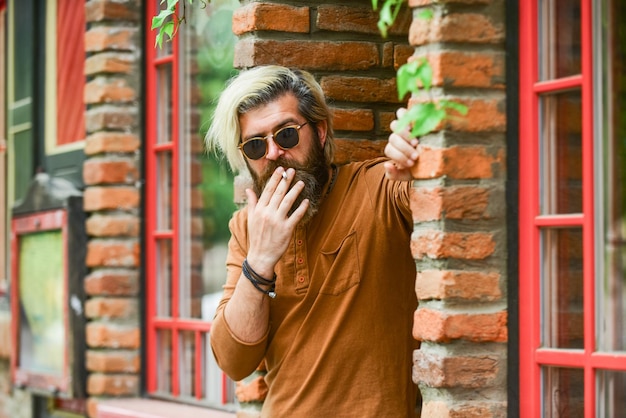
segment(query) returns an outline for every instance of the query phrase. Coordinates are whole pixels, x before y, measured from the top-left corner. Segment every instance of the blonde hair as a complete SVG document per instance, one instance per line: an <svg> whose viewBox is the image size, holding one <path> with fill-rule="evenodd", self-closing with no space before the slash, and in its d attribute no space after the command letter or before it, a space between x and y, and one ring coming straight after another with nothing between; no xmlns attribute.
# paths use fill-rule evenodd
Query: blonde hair
<svg viewBox="0 0 626 418"><path fill-rule="evenodd" d="M298 99L298 110L305 119L313 125L326 120L328 125L324 150L325 158L328 165L332 162L335 148L332 125L332 116L321 87L310 73L300 70L293 70L279 66L260 66L242 72L232 78L221 95L213 115L210 127L205 139L208 150L214 152L220 151L226 158L231 168L235 173L247 169L244 158L238 147L241 137L239 116L290 93Z"/></svg>

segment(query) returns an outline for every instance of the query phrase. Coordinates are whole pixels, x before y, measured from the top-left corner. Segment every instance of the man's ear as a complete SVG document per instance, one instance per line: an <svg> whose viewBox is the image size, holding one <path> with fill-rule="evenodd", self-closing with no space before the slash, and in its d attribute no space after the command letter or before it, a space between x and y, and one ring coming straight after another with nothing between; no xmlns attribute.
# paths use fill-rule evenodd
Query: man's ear
<svg viewBox="0 0 626 418"><path fill-rule="evenodd" d="M324 120L317 122L316 125L317 132L322 148L324 147L326 141L328 128L328 124L326 120Z"/></svg>

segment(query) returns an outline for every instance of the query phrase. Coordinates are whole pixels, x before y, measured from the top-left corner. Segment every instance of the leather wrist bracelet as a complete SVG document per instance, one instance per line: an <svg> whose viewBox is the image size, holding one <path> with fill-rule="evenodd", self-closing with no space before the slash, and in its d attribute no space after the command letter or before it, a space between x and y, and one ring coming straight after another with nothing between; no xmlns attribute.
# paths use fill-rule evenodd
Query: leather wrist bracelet
<svg viewBox="0 0 626 418"><path fill-rule="evenodd" d="M272 298L276 297L275 287L276 279L276 274L274 274L272 281L264 278L254 271L249 265L246 258L242 264L242 271L244 276L253 284L256 289ZM262 288L261 286L270 286L267 290Z"/></svg>

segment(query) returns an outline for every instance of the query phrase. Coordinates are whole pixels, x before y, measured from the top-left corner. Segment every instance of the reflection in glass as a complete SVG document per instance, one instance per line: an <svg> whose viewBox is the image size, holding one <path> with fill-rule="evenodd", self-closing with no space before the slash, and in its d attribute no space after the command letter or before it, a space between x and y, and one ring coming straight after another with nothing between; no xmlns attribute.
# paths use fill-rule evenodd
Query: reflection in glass
<svg viewBox="0 0 626 418"><path fill-rule="evenodd" d="M542 342L544 347L574 349L583 348L583 273L582 228L569 228L567 229L543 229L541 237L541 263L542 285L541 306L543 330Z"/></svg>
<svg viewBox="0 0 626 418"><path fill-rule="evenodd" d="M581 29L580 0L546 0L540 2L539 16L539 72L540 80L548 80L581 74Z"/></svg>
<svg viewBox="0 0 626 418"><path fill-rule="evenodd" d="M172 344L171 331L167 330L157 330L157 360L156 364L158 369L157 371L158 391L160 392L167 393L171 392L171 366Z"/></svg>
<svg viewBox="0 0 626 418"><path fill-rule="evenodd" d="M596 417L617 417L622 416L626 411L626 372L621 371L598 371L597 375L598 385L598 400L597 405L598 409Z"/></svg>
<svg viewBox="0 0 626 418"><path fill-rule="evenodd" d="M160 152L156 159L157 163L156 172L156 192L157 225L157 229L160 231L172 230L172 168L171 153L167 152Z"/></svg>
<svg viewBox="0 0 626 418"><path fill-rule="evenodd" d="M542 403L542 418L584 417L584 373L582 369L576 369L549 367L542 367L542 386L543 390Z"/></svg>
<svg viewBox="0 0 626 418"><path fill-rule="evenodd" d="M180 394L184 397L193 397L195 390L195 376L196 372L195 367L195 345L194 332L181 332L179 335L179 364Z"/></svg>
<svg viewBox="0 0 626 418"><path fill-rule="evenodd" d="M598 89L604 111L602 123L598 123L598 137L602 138L602 148L599 152L602 157L602 188L597 191L601 194L598 200L602 202L601 218L603 222L596 227L601 259L598 264L601 279L597 287L597 324L599 349L605 351L626 351L626 164L626 32L623 25L626 6L623 2L605 0L602 39L605 46L602 50L603 55L598 70L602 74L601 85Z"/></svg>
<svg viewBox="0 0 626 418"><path fill-rule="evenodd" d="M173 104L172 106L172 76L171 63L165 63L158 68L157 75L157 115L156 119L157 123L156 143L167 143L172 141L172 134L171 121Z"/></svg>
<svg viewBox="0 0 626 418"><path fill-rule="evenodd" d="M233 202L233 176L223 160L206 153L203 140L208 127L215 104L228 79L235 74L233 67L234 44L236 39L231 30L233 10L239 6L239 2L235 0L208 3L204 8L187 8L187 23L180 34L179 47L184 56L181 60L180 81L181 113L179 154L180 158L180 192L177 198L180 205L180 246L181 272L180 277L181 317L211 320L203 315L203 303L205 312L213 310L214 299L208 295L220 293L226 277L225 261L229 236L228 221L236 208Z"/></svg>
<svg viewBox="0 0 626 418"><path fill-rule="evenodd" d="M579 90L564 93L547 95L542 96L540 100L541 115L540 130L540 214L561 214L582 213L582 143L581 96Z"/></svg>
<svg viewBox="0 0 626 418"><path fill-rule="evenodd" d="M156 279L157 301L157 316L168 317L172 316L170 299L171 289L172 270L171 243L170 239L162 239L157 241L157 247L156 251L157 255L156 265L157 263Z"/></svg>

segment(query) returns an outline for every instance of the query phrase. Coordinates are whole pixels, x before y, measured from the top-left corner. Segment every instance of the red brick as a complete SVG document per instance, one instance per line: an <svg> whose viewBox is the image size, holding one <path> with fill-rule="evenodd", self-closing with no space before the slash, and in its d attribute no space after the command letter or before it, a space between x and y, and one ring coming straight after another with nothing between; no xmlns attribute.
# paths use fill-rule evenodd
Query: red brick
<svg viewBox="0 0 626 418"><path fill-rule="evenodd" d="M139 377L135 375L122 374L112 375L95 373L88 376L87 387L87 392L91 395L126 396L132 395L134 396L139 395Z"/></svg>
<svg viewBox="0 0 626 418"><path fill-rule="evenodd" d="M470 219L474 220L483 219L489 219L494 216L489 210L489 206L492 194L491 190L482 187L474 186L456 186L443 189L443 210L446 219Z"/></svg>
<svg viewBox="0 0 626 418"><path fill-rule="evenodd" d="M403 65L407 63L409 59L414 53L414 48L408 45L404 45L400 44L401 45L395 45L393 51L393 66L396 71Z"/></svg>
<svg viewBox="0 0 626 418"><path fill-rule="evenodd" d="M348 41L341 42L321 41L271 40L265 39L249 38L240 40L235 47L234 67L239 68L275 64L290 67L296 67L307 70L326 70L335 71L358 70L367 70L379 66L379 57L378 48L376 43Z"/></svg>
<svg viewBox="0 0 626 418"><path fill-rule="evenodd" d="M127 318L138 319L138 308L136 299L125 298L98 297L89 299L85 304L85 316L91 319L98 318L110 319L111 318L122 319Z"/></svg>
<svg viewBox="0 0 626 418"><path fill-rule="evenodd" d="M130 153L139 150L140 142L137 135L117 132L112 132L100 131L102 132L97 132L87 137L85 147L85 155L93 155L106 152L121 153Z"/></svg>
<svg viewBox="0 0 626 418"><path fill-rule="evenodd" d="M442 218L443 206L443 190L440 188L430 189L432 188L415 187L411 189L410 198L411 209L414 222L424 222L428 221L439 220Z"/></svg>
<svg viewBox="0 0 626 418"><path fill-rule="evenodd" d="M491 20L490 17L481 14L469 13L450 13L443 15L436 15L431 20L421 19L414 19L411 25L409 33L409 41L411 45L418 46L430 43L443 42L476 43L485 44L496 44L504 42L505 33L503 24Z"/></svg>
<svg viewBox="0 0 626 418"><path fill-rule="evenodd" d="M423 402L421 413L423 417L452 418L499 418L507 416L507 406L506 402L490 401L485 400L469 401L442 401L435 400Z"/></svg>
<svg viewBox="0 0 626 418"><path fill-rule="evenodd" d="M86 294L93 296L104 295L115 296L123 296L136 295L138 292L138 273L134 270L112 269L99 269L91 272L84 280L84 287Z"/></svg>
<svg viewBox="0 0 626 418"><path fill-rule="evenodd" d="M86 369L93 372L112 373L138 373L140 370L141 357L138 351L118 350L87 350L86 355Z"/></svg>
<svg viewBox="0 0 626 418"><path fill-rule="evenodd" d="M333 111L334 119L333 117L334 129L337 130L364 131L370 131L374 129L374 117L372 109L348 109L334 108Z"/></svg>
<svg viewBox="0 0 626 418"><path fill-rule="evenodd" d="M470 132L474 133L481 132L489 132L506 133L506 111L504 98L500 99L493 99L479 98L470 100L454 98L449 99L461 104L466 105L468 110L466 115L448 119L445 121L446 127L458 131Z"/></svg>
<svg viewBox="0 0 626 418"><path fill-rule="evenodd" d="M425 270L417 273L416 284L416 293L419 300L425 300L436 299L440 300L451 299L457 299L483 301L492 301L502 299L502 293L500 287L500 274L496 272L484 272L462 271L440 270Z"/></svg>
<svg viewBox="0 0 626 418"><path fill-rule="evenodd" d="M92 55L85 60L85 75L108 74L130 74L137 69L137 59L134 54L118 52L106 52Z"/></svg>
<svg viewBox="0 0 626 418"><path fill-rule="evenodd" d="M103 237L126 236L135 237L139 235L139 218L135 216L119 214L113 215L106 215L94 214L86 222L86 227L88 235L92 236Z"/></svg>
<svg viewBox="0 0 626 418"><path fill-rule="evenodd" d="M110 240L91 240L87 246L87 256L85 261L88 267L135 267L139 266L139 243L135 240L130 241Z"/></svg>
<svg viewBox="0 0 626 418"><path fill-rule="evenodd" d="M85 115L86 128L89 134L101 130L127 130L138 125L137 107L125 106L102 105L88 110Z"/></svg>
<svg viewBox="0 0 626 418"><path fill-rule="evenodd" d="M411 242L411 248L414 258L418 259L422 259L427 257L433 259L442 259L453 258L465 260L482 260L492 255L495 250L495 244L493 234L484 232L463 233L459 232L445 232L434 230L414 232Z"/></svg>
<svg viewBox="0 0 626 418"><path fill-rule="evenodd" d="M396 87L396 83L395 79L381 79L373 77L330 76L321 78L321 85L327 97L332 100L362 102L376 102L399 103Z"/></svg>
<svg viewBox="0 0 626 418"><path fill-rule="evenodd" d="M494 386L499 377L501 364L505 364L502 359L492 355L472 356L453 356L435 353L422 349L414 351L414 365L413 373L417 383L436 388L482 388Z"/></svg>
<svg viewBox="0 0 626 418"><path fill-rule="evenodd" d="M134 51L136 48L138 29L131 27L119 27L102 26L98 27L94 27L87 31L85 35L85 48L87 52L95 52L107 50L129 50Z"/></svg>
<svg viewBox="0 0 626 418"><path fill-rule="evenodd" d="M136 21L141 17L135 1L106 0L89 0L86 4L85 9L87 22L97 22L107 20L119 20Z"/></svg>
<svg viewBox="0 0 626 418"><path fill-rule="evenodd" d="M450 51L430 52L427 58L432 67L433 73L432 81L434 86L470 87L483 88L493 88L504 89L505 74L504 61L504 53L498 52L470 52Z"/></svg>
<svg viewBox="0 0 626 418"><path fill-rule="evenodd" d="M460 339L473 342L507 342L507 313L503 311L492 313L454 313L426 308L418 308L414 315L413 336L417 341L447 342Z"/></svg>
<svg viewBox="0 0 626 418"><path fill-rule="evenodd" d="M128 86L125 80L122 79L108 80L99 77L85 85L84 98L85 103L90 104L98 104L118 102L123 103L128 103L136 100L136 92L134 88Z"/></svg>
<svg viewBox="0 0 626 418"><path fill-rule="evenodd" d="M298 33L308 33L310 29L310 12L308 7L298 7L280 4L264 3L251 3L235 10L232 21L232 30L235 35L241 35L248 32L259 31L276 31Z"/></svg>
<svg viewBox="0 0 626 418"><path fill-rule="evenodd" d="M352 7L337 5L318 5L316 23L317 29L335 32L347 32L371 34L379 34L379 30L377 26L378 18L378 13L373 10L369 4L361 7ZM408 19L403 19L404 27L399 29L397 24L393 28L396 33L403 30L408 33Z"/></svg>
<svg viewBox="0 0 626 418"><path fill-rule="evenodd" d="M104 184L127 183L125 184L133 183L138 179L138 171L135 163L132 159L108 158L93 158L87 160L83 166L83 179L86 185Z"/></svg>
<svg viewBox="0 0 626 418"><path fill-rule="evenodd" d="M100 399L95 397L89 397L87 400L87 413L89 418L97 418L98 413L97 410Z"/></svg>
<svg viewBox="0 0 626 418"><path fill-rule="evenodd" d="M490 150L483 146L456 146L445 149L432 148L424 145L418 145L419 157L418 163L413 167L411 171L414 178L419 179L435 178L445 176L454 179L489 179L494 178L495 174L504 172L505 155L503 149L498 149L494 151Z"/></svg>
<svg viewBox="0 0 626 418"><path fill-rule="evenodd" d="M384 155L384 148L387 142L386 140L382 141L359 140L345 139L336 139L336 148L334 160L335 163L341 165L353 161L361 161Z"/></svg>
<svg viewBox="0 0 626 418"><path fill-rule="evenodd" d="M126 187L121 186L117 187L87 187L84 193L84 210L88 212L102 210L128 210L138 208L140 196L139 190L133 187Z"/></svg>
<svg viewBox="0 0 626 418"><path fill-rule="evenodd" d="M268 392L268 388L263 376L258 376L249 382L243 381L237 382L236 387L236 395L239 402L263 402L266 397Z"/></svg>
<svg viewBox="0 0 626 418"><path fill-rule="evenodd" d="M396 120L396 116L395 112L388 112L380 111L379 114L379 123L380 129L382 133L390 134L392 131L390 126L392 121Z"/></svg>
<svg viewBox="0 0 626 418"><path fill-rule="evenodd" d="M140 347L140 331L138 327L131 325L102 322L89 322L86 327L86 337L87 345L94 348L137 349Z"/></svg>

